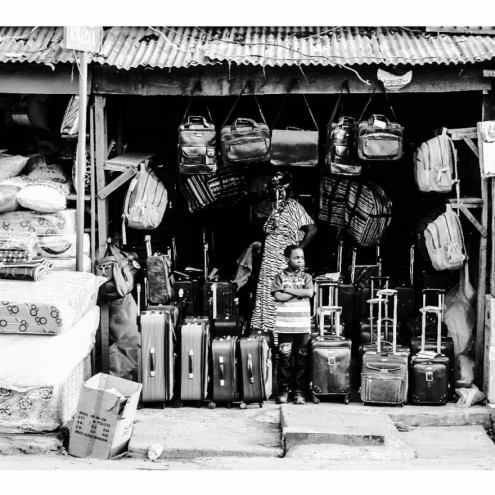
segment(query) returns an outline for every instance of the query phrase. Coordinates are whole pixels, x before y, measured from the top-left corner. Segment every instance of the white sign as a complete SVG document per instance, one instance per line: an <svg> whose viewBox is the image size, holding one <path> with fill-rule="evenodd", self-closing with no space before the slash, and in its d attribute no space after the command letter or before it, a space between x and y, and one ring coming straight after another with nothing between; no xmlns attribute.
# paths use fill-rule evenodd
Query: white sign
<svg viewBox="0 0 495 495"><path fill-rule="evenodd" d="M378 69L377 78L382 81L386 89L392 91L399 90L411 82L412 78L412 70L400 76L395 75L381 69Z"/></svg>
<svg viewBox="0 0 495 495"><path fill-rule="evenodd" d="M95 53L99 51L101 47L102 35L102 27L76 26L65 26L64 31L63 40L62 44L63 48Z"/></svg>

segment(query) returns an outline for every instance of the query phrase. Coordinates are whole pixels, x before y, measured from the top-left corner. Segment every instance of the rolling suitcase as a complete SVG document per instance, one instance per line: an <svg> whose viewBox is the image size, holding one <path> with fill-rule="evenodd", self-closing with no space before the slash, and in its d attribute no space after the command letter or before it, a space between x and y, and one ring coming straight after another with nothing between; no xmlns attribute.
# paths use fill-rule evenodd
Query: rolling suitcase
<svg viewBox="0 0 495 495"><path fill-rule="evenodd" d="M444 336L445 328L445 324L443 321L443 311L444 291L441 289L423 289L423 308L427 308L426 299L427 293L431 293L438 296L436 307L440 308L441 312L432 312L428 311L424 312L420 315L423 330L420 337L411 337L411 355L417 354L421 350L422 342L422 334L425 334L424 350L428 351L437 351L438 325L440 324L441 339L440 342L440 353L446 356L449 360L449 375L450 379L449 392L449 398L454 394L454 343L452 337ZM436 325L437 331L435 336L432 335L432 327Z"/></svg>
<svg viewBox="0 0 495 495"><path fill-rule="evenodd" d="M314 288L315 292L314 301L314 307L315 325L317 333L321 332L318 326L318 309L322 307L335 307L339 306L340 287L339 283L320 276L314 279ZM326 333L336 333L339 335L346 335L345 327L346 328L345 322L342 321L344 309L340 306L342 310L339 316L339 330L333 324L327 325L323 322L325 326L323 330Z"/></svg>
<svg viewBox="0 0 495 495"><path fill-rule="evenodd" d="M238 346L239 366L241 390L241 398L240 409L246 408L246 404L253 403L258 403L261 408L264 401L270 397L272 392L272 371L271 352L264 338L242 338L238 340Z"/></svg>
<svg viewBox="0 0 495 495"><path fill-rule="evenodd" d="M180 337L181 380L180 381L180 397L181 401L196 401L198 406L206 397L208 390L209 347L209 326L207 322L204 321L196 323L190 323L188 322L181 326Z"/></svg>
<svg viewBox="0 0 495 495"><path fill-rule="evenodd" d="M175 336L174 327L171 314L165 311L142 311L140 317L141 341L140 370L140 380L142 384L142 403L162 402L162 406L172 398L174 385L174 369L175 363L174 354Z"/></svg>
<svg viewBox="0 0 495 495"><path fill-rule="evenodd" d="M397 348L397 292L392 289L380 289L377 294L379 300L393 298L393 318L382 318L383 303L378 303L378 327L381 328L384 319L392 323L393 333L392 349L388 351L382 349L380 332L377 332L376 351L368 350L364 351L361 376L361 399L363 403L394 405L403 405L407 402L408 386L408 370L409 352L399 352Z"/></svg>
<svg viewBox="0 0 495 495"><path fill-rule="evenodd" d="M379 303L379 299L377 297L377 291L383 288L388 290L390 278L388 277L371 277L371 283L370 290L361 292L361 296L363 297L368 294L370 296L366 301L367 316L362 317L359 324L359 341L360 345L368 344L373 342L372 337L373 329L377 330L378 317L373 308ZM388 341L387 328L388 330L388 323L385 319L385 324L381 329L383 339ZM388 317L388 307L384 309L386 310L385 317Z"/></svg>
<svg viewBox="0 0 495 495"><path fill-rule="evenodd" d="M174 294L172 298L172 302L181 307L181 317L182 321L186 317L191 317L202 314L200 294L201 288L201 284L199 279L189 279L185 280L176 280L174 284Z"/></svg>
<svg viewBox="0 0 495 495"><path fill-rule="evenodd" d="M232 403L238 400L237 365L237 337L213 338L211 345L212 367L212 399L209 403L208 407L213 408L219 403L225 403L229 409Z"/></svg>
<svg viewBox="0 0 495 495"><path fill-rule="evenodd" d="M421 339L421 347L418 353L412 356L410 367L411 379L411 393L410 397L413 403L418 404L445 404L449 397L449 390L451 379L451 369L449 358L441 352L441 317L443 309L442 306L423 306L421 310L423 321L423 329ZM426 350L425 344L426 342L426 317L427 313L436 313L437 317L437 333L436 348L434 351Z"/></svg>
<svg viewBox="0 0 495 495"><path fill-rule="evenodd" d="M218 317L218 314L216 310L217 301L215 296L217 292L214 283L212 286L212 296L209 301L209 306L210 324L211 328L210 329L212 337L218 337L235 336L240 337L244 331L245 326L244 323L244 319L239 316L239 307L238 309L239 302L238 298L234 298L234 303L233 314L227 317Z"/></svg>
<svg viewBox="0 0 495 495"><path fill-rule="evenodd" d="M340 316L343 308L336 306L324 306L318 308L317 320L318 319L319 336L312 340L311 345L310 372L310 387L313 402L319 403L321 398L327 397L342 396L345 404L348 404L351 387L351 340L342 336L340 332ZM332 321L332 326L336 331L336 335L325 335L324 316L329 315Z"/></svg>
<svg viewBox="0 0 495 495"><path fill-rule="evenodd" d="M146 262L148 286L148 303L154 305L167 304L171 299L173 292L171 277L171 260L170 256L158 253L152 254L151 241L150 235L146 235L145 240L147 256Z"/></svg>
<svg viewBox="0 0 495 495"><path fill-rule="evenodd" d="M203 286L203 307L202 305L204 314L209 307L209 300L212 299L213 303L213 319L233 319L235 311L234 306L234 302L236 289L236 285L229 281L218 281L206 280Z"/></svg>

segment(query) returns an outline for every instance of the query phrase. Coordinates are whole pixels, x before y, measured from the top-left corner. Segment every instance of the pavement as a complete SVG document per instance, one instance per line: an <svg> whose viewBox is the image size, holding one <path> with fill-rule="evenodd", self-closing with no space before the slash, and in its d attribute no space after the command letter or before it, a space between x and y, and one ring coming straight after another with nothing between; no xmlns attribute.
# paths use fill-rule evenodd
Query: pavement
<svg viewBox="0 0 495 495"><path fill-rule="evenodd" d="M416 406L394 407L364 406L359 403L344 404L337 402L308 403L302 407L290 404L280 406L269 400L262 408L252 404L242 411L235 404L231 409L219 407L213 409L192 407L138 410L128 452L123 458L114 460L80 459L68 455L65 449L66 431L48 434L0 435L0 469L19 470L31 469L54 470L133 470L137 471L238 470L414 470L460 469L495 470L495 444L491 437L495 413L491 407L477 405L462 410L452 403L442 406ZM159 445L163 450L155 462L147 458L151 445Z"/></svg>

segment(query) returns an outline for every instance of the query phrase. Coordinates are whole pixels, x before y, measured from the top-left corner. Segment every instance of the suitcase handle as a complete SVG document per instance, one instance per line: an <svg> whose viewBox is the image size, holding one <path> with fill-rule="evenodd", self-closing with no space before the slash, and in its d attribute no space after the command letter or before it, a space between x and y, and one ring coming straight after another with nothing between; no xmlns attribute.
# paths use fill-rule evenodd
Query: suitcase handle
<svg viewBox="0 0 495 495"><path fill-rule="evenodd" d="M223 356L220 356L219 359L219 368L220 382L220 386L225 386L225 376L224 363Z"/></svg>
<svg viewBox="0 0 495 495"><path fill-rule="evenodd" d="M191 349L190 349L188 354L189 370L188 378L191 379L195 378L194 377L193 370L193 363L194 351Z"/></svg>
<svg viewBox="0 0 495 495"><path fill-rule="evenodd" d="M366 363L366 367L373 370L378 371L385 373L387 373L393 371L398 371L403 367L401 366L400 366L392 368L384 368L373 366L370 364Z"/></svg>
<svg viewBox="0 0 495 495"><path fill-rule="evenodd" d="M249 381L250 383L254 383L253 369L252 354L249 353L247 357L247 369Z"/></svg>
<svg viewBox="0 0 495 495"><path fill-rule="evenodd" d="M155 351L154 347L151 347L149 351L150 369L150 376L153 377L155 376Z"/></svg>

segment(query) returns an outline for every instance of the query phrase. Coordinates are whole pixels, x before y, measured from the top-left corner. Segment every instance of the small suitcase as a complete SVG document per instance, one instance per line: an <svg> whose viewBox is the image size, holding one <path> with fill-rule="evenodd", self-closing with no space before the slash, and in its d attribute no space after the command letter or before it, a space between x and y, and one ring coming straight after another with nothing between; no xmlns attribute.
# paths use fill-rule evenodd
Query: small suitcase
<svg viewBox="0 0 495 495"><path fill-rule="evenodd" d="M409 352L399 352L397 348L397 291L390 289L382 289L377 292L378 299L393 299L393 318L382 318L383 304L378 302L378 328L382 326L385 319L392 323L393 336L392 347L390 351L382 349L380 332L377 332L377 346L376 351L368 350L364 351L361 376L361 399L364 404L371 403L403 406L407 402L408 386L408 370Z"/></svg>
<svg viewBox="0 0 495 495"><path fill-rule="evenodd" d="M310 387L313 402L320 403L320 398L342 396L345 404L348 404L351 387L351 353L352 341L342 336L340 330L340 316L343 308L336 306L324 306L318 308L317 321L318 319L319 336L312 340L311 345L310 372ZM325 335L324 315L329 315L332 321L332 325L336 332L336 335Z"/></svg>
<svg viewBox="0 0 495 495"><path fill-rule="evenodd" d="M201 284L199 279L190 279L188 280L176 280L174 286L174 294L172 298L172 302L180 307L181 317L182 320L187 317L191 317L202 314L202 311L200 295L200 290Z"/></svg>
<svg viewBox="0 0 495 495"><path fill-rule="evenodd" d="M205 314L209 307L209 300L212 299L213 305L213 319L230 319L234 317L234 303L236 288L236 284L229 281L215 281L207 280L203 286L203 300L202 307Z"/></svg>
<svg viewBox="0 0 495 495"><path fill-rule="evenodd" d="M451 367L449 358L441 352L441 318L443 310L442 306L423 306L421 310L423 321L423 327L420 351L411 358L410 370L411 376L411 393L410 397L413 403L418 404L445 404L449 397L449 389L451 381ZM425 334L426 322L426 317L427 313L436 313L437 317L437 332L436 349L433 351L426 350L426 338ZM439 297L439 303L444 298Z"/></svg>
<svg viewBox="0 0 495 495"><path fill-rule="evenodd" d="M203 321L199 323L187 323L181 326L180 337L181 344L180 348L181 369L180 398L183 401L196 401L198 405L205 399L208 391L209 346L209 327L208 323Z"/></svg>
<svg viewBox="0 0 495 495"><path fill-rule="evenodd" d="M244 409L248 403L258 403L261 408L264 401L270 397L272 392L272 367L271 352L264 338L244 338L238 339L238 346L239 366L241 389L241 399L240 408Z"/></svg>
<svg viewBox="0 0 495 495"><path fill-rule="evenodd" d="M239 316L239 311L238 307L239 303L238 297L234 299L234 311L231 316L223 318L219 318L215 309L215 298L211 297L209 302L210 314L210 328L212 337L218 337L235 336L240 337L243 333L245 328L244 319ZM212 290L213 294L216 294L216 290Z"/></svg>
<svg viewBox="0 0 495 495"><path fill-rule="evenodd" d="M232 403L238 400L237 365L237 337L220 337L213 339L211 344L212 368L212 399L209 404L209 408L213 408L219 403L225 403L229 409Z"/></svg>
<svg viewBox="0 0 495 495"><path fill-rule="evenodd" d="M174 369L175 363L174 354L175 336L174 327L171 314L165 311L148 311L141 312L140 318L141 340L140 371L140 380L143 384L142 391L142 403L161 402L163 406L172 398L174 383Z"/></svg>
<svg viewBox="0 0 495 495"><path fill-rule="evenodd" d="M151 241L150 235L146 235L145 240L147 256L146 262L148 286L148 302L154 305L167 304L170 300L173 294L173 289L171 279L171 260L170 256L158 253L152 254Z"/></svg>

